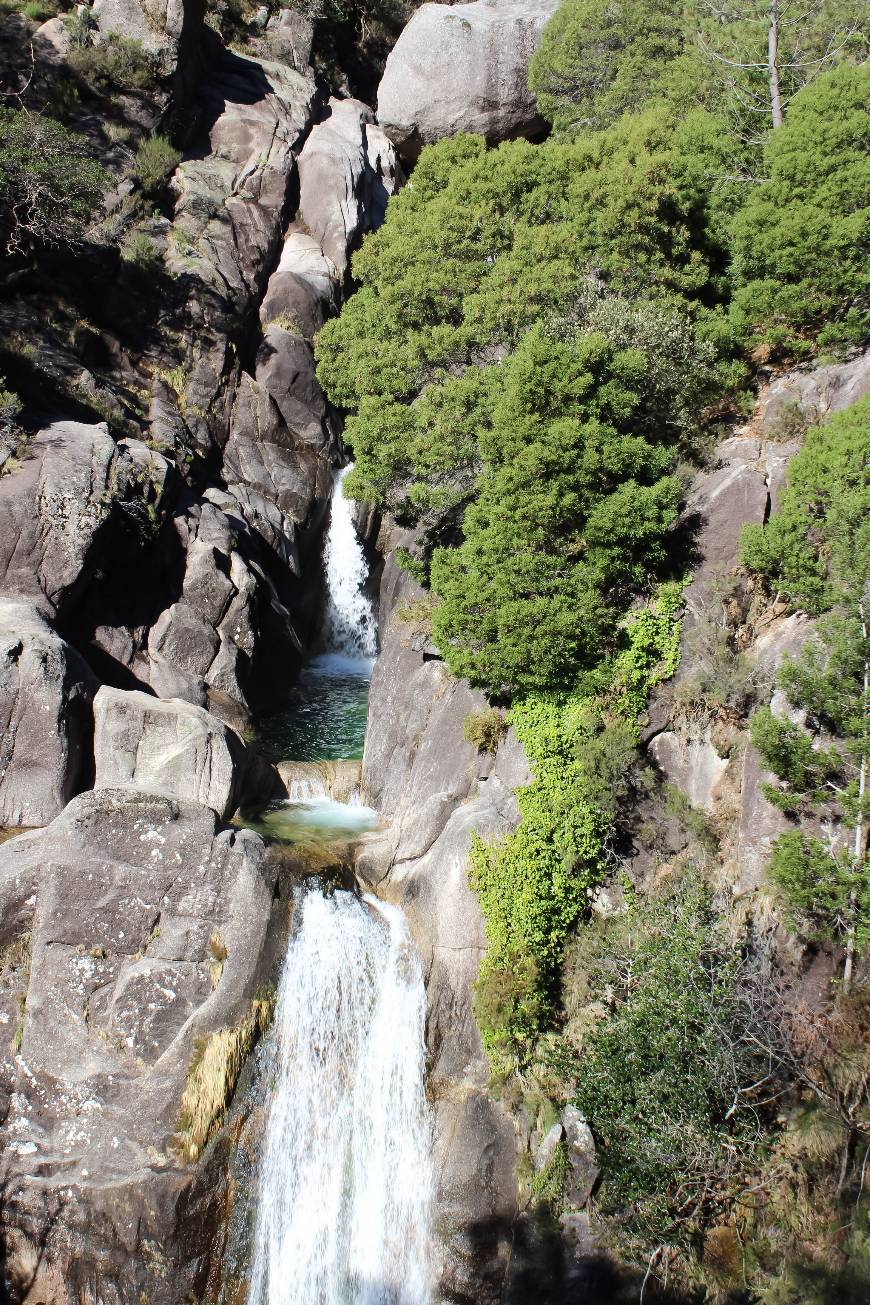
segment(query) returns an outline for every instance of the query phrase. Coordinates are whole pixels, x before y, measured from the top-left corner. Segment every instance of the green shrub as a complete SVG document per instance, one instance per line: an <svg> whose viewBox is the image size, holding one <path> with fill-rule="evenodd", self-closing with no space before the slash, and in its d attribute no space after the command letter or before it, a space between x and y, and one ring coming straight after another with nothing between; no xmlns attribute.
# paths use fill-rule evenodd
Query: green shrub
<svg viewBox="0 0 870 1305"><path fill-rule="evenodd" d="M623 631L623 647L600 678L608 687L595 698L572 695L531 695L512 707L509 718L529 760L534 780L516 793L521 817L518 829L493 845L473 837L468 880L479 896L489 944L476 989L476 1013L484 1043L495 1071L503 1075L525 1059L532 1043L553 1013L558 969L567 937L603 880L620 791L613 792L600 768L603 757L608 757L612 777L620 766L625 773L636 750L637 721L653 684L672 675L679 657L678 586L664 590L656 604L635 614Z"/></svg>
<svg viewBox="0 0 870 1305"><path fill-rule="evenodd" d="M729 1208L742 1173L749 1171L762 1138L757 1105L770 1094L768 1058L756 1048L752 1024L740 984L738 959L707 887L693 874L651 898L635 899L625 917L594 926L599 954L592 962L591 988L606 1001L606 1012L585 1040L576 1102L589 1121L596 1138L603 1178L597 1201L604 1212L618 1214L625 1228L640 1240L646 1252L660 1243L691 1243L715 1213Z"/></svg>
<svg viewBox="0 0 870 1305"><path fill-rule="evenodd" d="M143 140L139 145L134 158L133 175L145 194L155 194L162 190L172 173L181 161L181 152L174 148L166 137L158 134Z"/></svg>
<svg viewBox="0 0 870 1305"><path fill-rule="evenodd" d="M734 222L734 314L751 339L762 340L798 352L807 350L809 338L817 337L821 343L858 343L870 337L870 272L865 254L870 221L870 64L847 66L822 74L795 97L783 127L771 134L764 151L767 181L751 188L746 204Z"/></svg>
<svg viewBox="0 0 870 1305"><path fill-rule="evenodd" d="M52 5L40 2L40 0L30 0L30 2L24 5L20 11L22 15L32 21L41 23L54 16L57 12L56 8Z"/></svg>
<svg viewBox="0 0 870 1305"><path fill-rule="evenodd" d="M69 53L68 63L78 77L93 88L105 92L115 89L142 90L152 87L156 80L156 72L153 58L142 46L139 40L110 33L97 45L91 45L87 26L77 29L78 38Z"/></svg>
<svg viewBox="0 0 870 1305"><path fill-rule="evenodd" d="M0 108L0 236L7 251L30 250L41 245L71 245L79 241L98 207L110 179L94 157L90 145L83 137L68 131L58 123L26 110Z"/></svg>
<svg viewBox="0 0 870 1305"><path fill-rule="evenodd" d="M123 244L121 252L124 260L138 270L144 273L153 272L161 268L163 264L160 252L149 236L141 230L135 230L128 235Z"/></svg>
<svg viewBox="0 0 870 1305"><path fill-rule="evenodd" d="M5 378L0 374L0 437L7 436L13 433L17 426L17 418L22 406L17 394L5 388Z"/></svg>
<svg viewBox="0 0 870 1305"><path fill-rule="evenodd" d="M463 723L463 736L466 741L474 745L480 752L495 753L500 742L507 730L507 722L503 714L495 708L490 708L477 713L472 713L466 716Z"/></svg>
<svg viewBox="0 0 870 1305"><path fill-rule="evenodd" d="M536 94L539 111L554 124L555 130L567 134L604 127L626 112L638 108L673 78L673 62L680 57L688 41L682 13L650 0L623 0L618 5L609 0L564 0L545 28L540 47L530 63L529 87Z"/></svg>

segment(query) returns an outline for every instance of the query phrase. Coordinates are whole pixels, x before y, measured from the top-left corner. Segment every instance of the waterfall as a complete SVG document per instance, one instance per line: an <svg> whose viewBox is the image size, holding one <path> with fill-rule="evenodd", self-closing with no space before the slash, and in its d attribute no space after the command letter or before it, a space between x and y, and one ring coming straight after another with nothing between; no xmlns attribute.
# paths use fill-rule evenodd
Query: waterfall
<svg viewBox="0 0 870 1305"><path fill-rule="evenodd" d="M328 898L308 888L297 897L296 924L281 979L272 1045L274 1088L266 1129L248 1305L429 1305L429 1215L432 1192L430 1120L424 1092L425 995L420 964L399 909L340 890Z"/></svg>
<svg viewBox="0 0 870 1305"><path fill-rule="evenodd" d="M348 466L335 473L329 526L324 547L324 561L327 589L326 638L328 651L353 659L371 659L377 654L377 627L373 605L364 588L368 573L368 566L354 522L352 501L346 498L343 491L344 482L352 467Z"/></svg>

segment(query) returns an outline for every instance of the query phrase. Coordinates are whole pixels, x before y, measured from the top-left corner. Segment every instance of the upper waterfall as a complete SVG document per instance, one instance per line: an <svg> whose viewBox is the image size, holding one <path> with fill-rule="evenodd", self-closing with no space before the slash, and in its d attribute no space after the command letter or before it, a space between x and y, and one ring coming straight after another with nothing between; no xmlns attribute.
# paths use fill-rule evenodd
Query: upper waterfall
<svg viewBox="0 0 870 1305"><path fill-rule="evenodd" d="M371 659L377 654L377 624L373 604L364 588L368 574L368 564L353 520L353 503L344 495L343 487L351 465L335 472L329 525L324 547L324 562L327 591L327 605L325 621L327 651L353 658Z"/></svg>
<svg viewBox="0 0 870 1305"><path fill-rule="evenodd" d="M248 1305L428 1305L430 1298L430 1209L432 1193L430 1118L424 1091L425 994L420 964L399 909L340 890L328 897L310 888L297 897L297 925L284 965L271 1050L274 1086L264 1146Z"/></svg>

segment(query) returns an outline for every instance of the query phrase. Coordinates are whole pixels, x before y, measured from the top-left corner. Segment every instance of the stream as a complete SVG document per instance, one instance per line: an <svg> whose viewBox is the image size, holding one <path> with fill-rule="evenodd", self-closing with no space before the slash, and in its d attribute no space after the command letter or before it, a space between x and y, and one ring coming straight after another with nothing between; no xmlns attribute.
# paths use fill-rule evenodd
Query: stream
<svg viewBox="0 0 870 1305"><path fill-rule="evenodd" d="M325 891L311 878L295 892L292 932L282 972L273 1027L261 1050L258 1075L266 1113L256 1177L256 1206L249 1221L247 1305L427 1305L430 1300L430 1218L432 1197L431 1116L425 1093L425 993L421 965L399 909L345 890ZM290 706L260 724L259 745L274 761L336 762L362 756L370 675L377 650L376 615L365 589L368 566L353 523L353 506L342 493L347 468L337 473L323 558L326 581L325 651L306 665ZM252 824L273 840L297 844L348 841L375 827L379 816L354 792L346 803L337 801L311 767L290 783L290 799L270 805Z"/></svg>

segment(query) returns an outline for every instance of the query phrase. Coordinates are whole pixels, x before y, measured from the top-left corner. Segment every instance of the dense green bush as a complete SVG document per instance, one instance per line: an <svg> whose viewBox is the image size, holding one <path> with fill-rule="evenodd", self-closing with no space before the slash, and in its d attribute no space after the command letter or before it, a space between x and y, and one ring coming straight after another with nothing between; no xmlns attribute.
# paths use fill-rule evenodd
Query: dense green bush
<svg viewBox="0 0 870 1305"><path fill-rule="evenodd" d="M98 208L109 178L94 157L91 147L85 138L68 131L58 123L26 110L0 108L0 239L7 251L29 251L38 246L72 244L79 240Z"/></svg>
<svg viewBox="0 0 870 1305"><path fill-rule="evenodd" d="M473 841L469 880L478 892L490 947L481 966L475 1009L485 1046L497 1071L506 1072L526 1055L531 1042L553 1013L558 971L566 939L602 881L617 810L636 751L637 721L654 684L673 675L679 656L679 586L665 586L656 603L634 614L622 631L622 647L609 666L601 669L598 694L531 695L512 707L509 718L530 762L534 780L517 794L521 818L518 829L492 846L477 838Z"/></svg>
<svg viewBox="0 0 870 1305"><path fill-rule="evenodd" d="M763 153L767 180L750 188L746 203L734 223L734 314L742 330L751 337L800 352L815 335L823 342L860 342L870 337L870 268L866 254L870 224L870 63L826 72L794 98L784 126L770 135Z"/></svg>
<svg viewBox="0 0 870 1305"><path fill-rule="evenodd" d="M155 194L163 188L182 158L181 152L173 147L167 138L159 134L145 139L138 146L134 159L133 174L145 194Z"/></svg>
<svg viewBox="0 0 870 1305"><path fill-rule="evenodd" d="M541 45L530 65L529 86L536 95L539 109L560 133L572 134L584 128L601 128L674 84L674 61L684 56L688 33L682 8L648 0L564 0L544 29Z"/></svg>
<svg viewBox="0 0 870 1305"><path fill-rule="evenodd" d="M492 407L492 426L479 437L484 469L463 522L464 539L460 547L436 549L431 564L432 590L443 599L433 616L433 635L452 671L493 693L541 691L574 683L582 669L593 666L614 642L620 616L631 596L663 562L665 533L676 517L681 489L671 474L672 452L644 438L644 412L640 401L650 363L639 350L616 350L600 335L582 335L573 344L561 344L534 328L499 368L499 390Z"/></svg>
<svg viewBox="0 0 870 1305"><path fill-rule="evenodd" d="M692 1242L718 1208L728 1209L762 1139L757 1106L770 1095L770 1063L759 1043L739 981L739 960L708 887L692 872L651 896L633 898L627 915L595 924L585 941L590 995L600 1001L601 1017L584 1043L576 1100L594 1131L603 1176L597 1202L604 1212L618 1215L625 1231L647 1247Z"/></svg>

